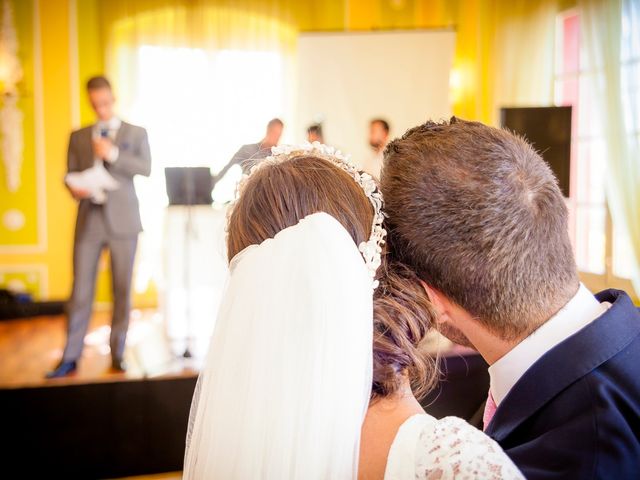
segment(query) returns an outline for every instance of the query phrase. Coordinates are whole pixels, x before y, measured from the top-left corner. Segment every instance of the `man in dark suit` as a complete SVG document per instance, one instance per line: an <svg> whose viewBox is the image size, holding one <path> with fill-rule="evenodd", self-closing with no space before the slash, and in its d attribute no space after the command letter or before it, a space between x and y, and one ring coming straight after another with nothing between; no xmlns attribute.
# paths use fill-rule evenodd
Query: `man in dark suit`
<svg viewBox="0 0 640 480"><path fill-rule="evenodd" d="M213 177L212 182L214 185L225 176L229 169L235 165L240 165L244 174L248 174L252 167L271 154L271 148L278 145L284 126L283 122L279 118L274 118L268 122L264 138L258 143L244 145L237 151L229 162Z"/></svg>
<svg viewBox="0 0 640 480"><path fill-rule="evenodd" d="M394 140L386 149L381 184L385 200L392 256L415 269L437 312L440 329L455 342L475 347L490 365L490 388L484 417L486 433L498 441L528 479L555 479L636 478L640 471L640 314L626 293L610 289L595 296L580 283L568 233L568 214L566 204L551 170L529 144L509 132L453 118L450 122L425 124L408 131L401 139Z"/></svg>
<svg viewBox="0 0 640 480"><path fill-rule="evenodd" d="M110 252L113 293L113 308L110 343L113 370L124 371L123 357L129 318L132 274L138 234L142 231L138 202L133 181L135 175L149 176L152 163L146 130L122 121L114 113L114 97L108 80L103 77L94 77L88 81L87 88L90 101L98 119L97 123L73 132L70 138L68 152L68 170L70 174L104 167L117 183L117 187L100 195L67 182L70 192L79 203L75 232L73 259L74 278L72 294L68 306L68 332L66 345L61 362L47 377L51 378L63 376L75 371L83 348L84 338L90 321L98 263L102 250L107 247Z"/></svg>

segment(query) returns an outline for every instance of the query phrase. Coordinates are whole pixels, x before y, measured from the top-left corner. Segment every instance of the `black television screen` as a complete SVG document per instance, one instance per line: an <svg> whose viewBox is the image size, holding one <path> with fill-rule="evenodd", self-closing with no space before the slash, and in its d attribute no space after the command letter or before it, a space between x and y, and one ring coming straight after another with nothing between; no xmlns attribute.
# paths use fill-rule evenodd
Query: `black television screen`
<svg viewBox="0 0 640 480"><path fill-rule="evenodd" d="M211 191L212 193L212 179L210 169L206 167L167 167L165 170L166 187L170 205L210 205L212 202Z"/></svg>
<svg viewBox="0 0 640 480"><path fill-rule="evenodd" d="M560 188L565 197L570 197L570 165L571 143L571 122L572 110L570 106L564 107L533 107L501 108L501 125L506 128L525 137L543 157L557 177Z"/></svg>

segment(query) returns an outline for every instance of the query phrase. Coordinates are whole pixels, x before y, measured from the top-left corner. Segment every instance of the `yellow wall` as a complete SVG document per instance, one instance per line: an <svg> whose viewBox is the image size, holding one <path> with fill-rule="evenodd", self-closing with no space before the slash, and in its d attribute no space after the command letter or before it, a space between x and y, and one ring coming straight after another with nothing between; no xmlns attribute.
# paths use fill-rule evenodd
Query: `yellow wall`
<svg viewBox="0 0 640 480"><path fill-rule="evenodd" d="M25 98L21 105L24 117L24 137L25 143L21 188L15 193L8 192L3 181L0 187L0 217L8 208L18 208L24 212L27 220L25 227L15 234L0 228L0 288L18 279L36 298L66 299L70 292L72 277L72 244L76 205L63 185L63 179L66 172L66 151L70 130L92 122L94 117L84 93L84 83L90 76L102 73L103 63L98 14L98 1L91 0L13 0L20 47L19 53L25 72L25 78L21 86L21 92ZM101 259L96 298L98 302L110 301L110 280L107 254ZM142 295L135 299L137 304L143 306L155 303L155 292L150 292L151 297ZM40 204L46 212L43 228L37 228L37 210ZM37 144L41 145L43 169L37 169ZM43 183L38 189L36 169L42 175ZM4 179L4 166L0 163L0 178ZM41 129L35 133L34 124L40 121ZM38 97L41 101L34 105Z"/></svg>
<svg viewBox="0 0 640 480"><path fill-rule="evenodd" d="M84 83L89 76L99 73L103 70L106 32L116 20L162 5L173 4L188 8L194 4L189 0L14 0L23 48L20 54L24 61L26 78L23 86L26 98L22 105L25 115L25 159L23 169L24 188L17 194L11 194L0 186L0 213L10 205L21 205L28 214L27 236L37 233L47 242L35 253L8 252L4 245L18 242L0 229L0 287L13 277L19 277L36 292L41 285L47 298L67 298L72 280L71 261L73 225L76 208L62 184L65 168L67 139L71 129L94 120L84 94ZM453 113L459 116L491 123L495 121L494 95L496 27L514 15L524 16L540 2L493 0L318 0L299 1L293 0L211 0L211 3L267 12L291 22L299 31L328 30L359 30L434 28L456 28L457 38L454 68L459 75L459 84L453 100ZM107 301L110 295L107 263L104 257L99 276L97 301ZM46 209L46 231L35 230L38 196ZM155 304L155 291L134 296L134 305ZM43 148L44 169L37 168L36 146L39 139ZM40 19L37 27L40 37L37 46L26 40L35 38L33 20L38 14ZM42 86L40 105L34 105L39 79ZM43 174L43 190L38 192L36 178L38 173ZM36 70L38 45L41 51L41 76ZM43 129L37 139L35 126L39 117ZM38 118L38 106L43 112Z"/></svg>
<svg viewBox="0 0 640 480"><path fill-rule="evenodd" d="M39 196L46 212L45 230L37 232L44 244L38 253L0 253L0 270L9 271L13 269L30 274L38 274L42 268L45 273L39 281L45 296L52 298L63 298L67 296L71 279L71 243L75 206L63 186L62 181L65 171L66 143L71 126L70 112L69 23L68 1L46 1L30 2L15 0L16 10L29 11L30 18L23 19L17 26L21 31L18 38L28 35L37 43L30 45L26 42L22 44L21 58L32 59L36 65L34 69L25 71L26 78L22 86L23 94L42 101L24 113L26 118L33 115L35 123L43 127L32 136L25 134L25 140L33 142L26 145L23 176L24 189L30 193L24 201L36 206ZM38 147L42 149L44 171L39 172L44 180L41 190L27 168L36 161ZM5 191L0 191L0 200L3 206L9 204L12 195ZM7 250L6 245L13 242L4 235L0 240L0 252ZM38 247L28 246L33 250Z"/></svg>
<svg viewBox="0 0 640 480"><path fill-rule="evenodd" d="M76 208L75 202L71 199L62 182L66 169L66 152L68 135L71 129L71 110L69 39L69 16L68 3L61 1L39 0L42 55L44 155L45 160L47 227L48 246L43 258L49 268L49 295L53 298L64 297L69 291L71 279L72 234Z"/></svg>

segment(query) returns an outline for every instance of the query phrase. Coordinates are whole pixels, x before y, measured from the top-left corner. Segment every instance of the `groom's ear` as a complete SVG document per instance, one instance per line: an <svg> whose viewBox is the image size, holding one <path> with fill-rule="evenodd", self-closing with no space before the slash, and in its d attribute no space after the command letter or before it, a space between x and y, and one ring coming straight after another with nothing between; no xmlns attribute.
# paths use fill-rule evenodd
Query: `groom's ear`
<svg viewBox="0 0 640 480"><path fill-rule="evenodd" d="M445 323L451 320L449 315L450 309L449 307L450 303L444 295L421 280L419 280L422 286L426 292L436 312L436 321L439 323Z"/></svg>

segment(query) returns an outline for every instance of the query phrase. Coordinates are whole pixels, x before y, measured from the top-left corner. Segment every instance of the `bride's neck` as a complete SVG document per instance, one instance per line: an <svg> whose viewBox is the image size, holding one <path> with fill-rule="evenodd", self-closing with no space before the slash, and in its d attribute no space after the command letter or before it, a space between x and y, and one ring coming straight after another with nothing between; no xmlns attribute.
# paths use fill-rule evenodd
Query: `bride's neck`
<svg viewBox="0 0 640 480"><path fill-rule="evenodd" d="M379 413L389 414L391 410L401 416L409 415L410 416L419 413L424 413L423 408L413 394L408 379L403 382L403 383L400 389L391 396L377 399L369 405L369 411L372 413Z"/></svg>

